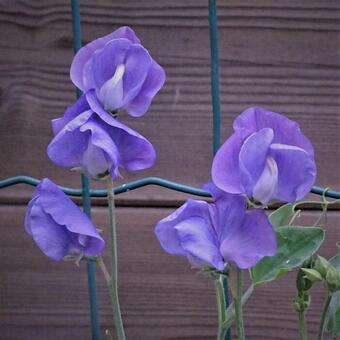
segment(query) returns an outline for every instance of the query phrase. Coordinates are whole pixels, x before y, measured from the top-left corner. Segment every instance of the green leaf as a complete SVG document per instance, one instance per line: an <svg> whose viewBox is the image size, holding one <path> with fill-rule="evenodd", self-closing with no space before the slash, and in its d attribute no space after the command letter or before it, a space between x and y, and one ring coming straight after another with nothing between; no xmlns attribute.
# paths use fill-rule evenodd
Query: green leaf
<svg viewBox="0 0 340 340"><path fill-rule="evenodd" d="M269 215L269 220L273 227L275 229L279 227L287 225L294 214L294 205L290 203L289 203L282 206L273 212Z"/></svg>
<svg viewBox="0 0 340 340"><path fill-rule="evenodd" d="M327 316L326 323L326 331L331 333L335 336L339 336L340 334L340 291L338 291L333 294L330 304L329 309Z"/></svg>
<svg viewBox="0 0 340 340"><path fill-rule="evenodd" d="M254 267L250 271L252 280L254 285L257 286L274 280L293 269L301 265L306 260L312 256L319 248L323 241L325 233L323 229L316 227L284 226L276 229L278 249L275 255L271 257L265 257Z"/></svg>
<svg viewBox="0 0 340 340"><path fill-rule="evenodd" d="M333 294L330 304L329 309L327 316L326 323L326 331L330 332L333 336L339 336L340 334L340 291L338 291ZM329 263L335 267L335 268L340 269L340 254L338 254L329 260Z"/></svg>

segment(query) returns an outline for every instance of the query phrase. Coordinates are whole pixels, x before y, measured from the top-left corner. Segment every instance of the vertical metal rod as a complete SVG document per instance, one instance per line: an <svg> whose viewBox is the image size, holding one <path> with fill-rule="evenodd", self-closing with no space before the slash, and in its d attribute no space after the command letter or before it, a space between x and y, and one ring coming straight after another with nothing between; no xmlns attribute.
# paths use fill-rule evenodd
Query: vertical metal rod
<svg viewBox="0 0 340 340"><path fill-rule="evenodd" d="M92 340L100 340L100 329L98 311L97 301L96 280L96 266L95 262L91 261L87 261L87 275L88 279L89 299L90 306L91 328ZM75 54L81 47L81 37L80 14L80 5L79 0L71 0L72 18L73 40L73 48ZM89 179L83 174L81 175L82 189L83 209L86 214L91 218L91 202L89 186ZM76 92L77 98L81 97L81 92L77 87Z"/></svg>
<svg viewBox="0 0 340 340"><path fill-rule="evenodd" d="M213 153L215 154L220 146L220 123L221 125L220 116L220 109L219 86L219 68L218 35L217 19L216 8L216 0L209 0L209 16L210 38L211 62L211 94L212 98L213 118Z"/></svg>
<svg viewBox="0 0 340 340"><path fill-rule="evenodd" d="M219 86L219 61L218 38L218 28L217 21L216 4L216 0L209 0L209 19L210 39L211 61L211 94L212 98L213 120L213 154L215 155L217 151L220 146L220 140L221 122ZM229 293L228 284L226 279L223 280L223 286L224 290L226 307L230 306L229 305ZM225 340L231 340L231 333L229 329L226 335Z"/></svg>

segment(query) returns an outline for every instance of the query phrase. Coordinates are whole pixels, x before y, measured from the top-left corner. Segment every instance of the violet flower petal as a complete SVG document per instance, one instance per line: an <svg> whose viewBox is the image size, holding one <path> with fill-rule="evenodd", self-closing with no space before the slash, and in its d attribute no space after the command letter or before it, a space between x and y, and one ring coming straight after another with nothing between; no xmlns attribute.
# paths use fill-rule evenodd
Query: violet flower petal
<svg viewBox="0 0 340 340"><path fill-rule="evenodd" d="M270 148L270 153L277 163L278 171L278 183L277 192L275 196L276 199L288 202L293 202L301 199L309 193L310 189L314 183L316 175L316 165L312 156L305 151L301 149L287 145L277 144L272 144Z"/></svg>
<svg viewBox="0 0 340 340"><path fill-rule="evenodd" d="M235 131L246 131L252 133L260 130L264 128L271 128L274 132L274 136L273 143L278 143L297 146L307 151L310 155L314 156L314 152L313 147L309 140L302 133L298 124L294 121L278 113L272 112L260 107L254 107L246 110L235 119L233 126Z"/></svg>
<svg viewBox="0 0 340 340"><path fill-rule="evenodd" d="M80 89L84 92L85 89L83 81L83 73L84 65L92 58L96 51L100 50L110 41L121 38L126 39L133 43L139 44L141 42L137 37L132 29L128 27L121 27L115 31L103 37L97 39L87 44L80 49L75 56L71 65L70 74L71 79L74 84Z"/></svg>
<svg viewBox="0 0 340 340"><path fill-rule="evenodd" d="M315 180L316 170L313 147L309 141L302 133L297 123L277 113L260 108L249 108L238 116L234 122L234 133L221 147L213 159L212 178L214 182L220 189L230 193L239 194L244 193L266 205L272 198L290 202L296 199L301 199L311 188ZM301 157L297 157L295 153L300 151ZM284 188L285 180L289 184ZM275 145L280 146L277 152ZM307 170L307 176L304 175Z"/></svg>
<svg viewBox="0 0 340 340"><path fill-rule="evenodd" d="M132 30L125 27L124 34L114 34L98 39L82 48L76 55L71 67L71 80L84 92L94 90L101 104L105 110L110 112L125 109L131 116L143 116L151 103L152 99L164 84L165 76L164 70L152 58L147 50L141 45L139 40L135 36Z"/></svg>
<svg viewBox="0 0 340 340"><path fill-rule="evenodd" d="M83 113L77 113L76 109L81 106L76 105L66 111L65 115L57 122L59 129L66 122L67 122L48 146L47 152L50 159L59 166L67 168L84 168L91 177L102 176L107 170L114 179L119 175L119 165L127 171L136 171L145 169L152 166L156 159L156 153L152 145L147 139L114 118L103 109L92 91L90 91L85 97L88 101L91 108ZM72 120L68 121L71 117L76 117Z"/></svg>
<svg viewBox="0 0 340 340"><path fill-rule="evenodd" d="M83 167L85 165L87 171L90 176L95 177L109 171L112 177L115 178L119 175L118 167L120 163L120 157L116 142L111 137L108 129L103 128L102 122L98 119L92 118L80 127L79 131L85 134L90 133L88 136L88 144L87 148L83 154L82 163Z"/></svg>
<svg viewBox="0 0 340 340"><path fill-rule="evenodd" d="M52 122L52 128L54 135L57 135L62 129L66 124L78 116L79 114L89 110L90 107L85 96L81 96L74 104L68 107L61 118L53 119Z"/></svg>
<svg viewBox="0 0 340 340"><path fill-rule="evenodd" d="M26 212L25 221L25 229L33 238L39 247L46 255L55 260L59 260L68 255L80 255L93 256L97 255L103 250L105 243L98 233L95 227L89 218L49 179L43 179L38 186L35 191Z"/></svg>
<svg viewBox="0 0 340 340"><path fill-rule="evenodd" d="M228 230L228 232L224 233L224 238L221 243L220 250L225 260L234 262L240 269L246 269L253 266L265 256L273 256L277 249L275 233L264 211L259 209L254 209L246 213L239 226L226 222Z"/></svg>
<svg viewBox="0 0 340 340"><path fill-rule="evenodd" d="M35 242L44 254L52 259L57 261L61 260L68 255L77 255L82 253L82 247L78 246L68 234L64 226L58 225L49 215L45 213L40 205L34 205L31 210L30 215L30 223L33 227L31 229L31 235Z"/></svg>
<svg viewBox="0 0 340 340"><path fill-rule="evenodd" d="M135 98L128 103L127 104L126 108L130 115L136 117L142 116L147 110L150 105L153 98L157 93L163 86L165 81L165 72L163 68L153 60L153 61L149 69L149 71L140 91Z"/></svg>
<svg viewBox="0 0 340 340"><path fill-rule="evenodd" d="M224 269L224 265L222 257L217 246L216 235L211 225L204 218L198 217L191 217L183 220L175 226L180 244L185 251L196 259L207 265L211 265L221 271Z"/></svg>
<svg viewBox="0 0 340 340"><path fill-rule="evenodd" d="M264 128L259 131L252 133L243 143L239 155L239 166L241 177L241 181L243 185L248 196L251 197L253 188L256 184L261 175L265 168L267 155L269 148L274 136L273 130L269 128Z"/></svg>
<svg viewBox="0 0 340 340"><path fill-rule="evenodd" d="M211 174L214 183L221 189L225 191L230 193L237 194L244 192L244 188L241 182L241 178L239 168L239 155L244 138L241 134L236 132L229 138L226 141L219 149L216 154L213 161Z"/></svg>
<svg viewBox="0 0 340 340"><path fill-rule="evenodd" d="M187 202L167 217L163 219L156 225L155 229L155 233L160 243L164 250L171 254L178 255L187 255L186 251L182 247L177 231L175 227L184 220L193 217L199 217L208 221L210 220L209 203L202 201L197 201L189 199Z"/></svg>
<svg viewBox="0 0 340 340"><path fill-rule="evenodd" d="M88 144L89 134L83 133L80 131L80 127L84 124L90 119L93 114L91 110L88 110L79 115L74 119L65 125L61 131L57 134L48 146L47 151L48 156L52 162L56 164L61 167L68 168L75 168L83 166L83 154L87 148Z"/></svg>

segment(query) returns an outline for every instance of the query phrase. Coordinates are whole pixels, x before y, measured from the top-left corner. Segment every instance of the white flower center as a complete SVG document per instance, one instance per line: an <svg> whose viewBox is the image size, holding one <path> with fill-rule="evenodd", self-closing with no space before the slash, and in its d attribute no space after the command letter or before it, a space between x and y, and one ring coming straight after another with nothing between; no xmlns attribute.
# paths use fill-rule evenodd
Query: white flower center
<svg viewBox="0 0 340 340"><path fill-rule="evenodd" d="M117 109L121 106L120 104L123 99L123 76L125 72L125 65L120 63L117 67L113 77L106 81L102 86L99 91L98 97L100 101L104 106L105 110L112 111Z"/></svg>
<svg viewBox="0 0 340 340"><path fill-rule="evenodd" d="M268 156L266 159L266 164L262 173L258 180L253 189L253 197L262 203L267 204L271 198L275 195L277 189L278 179L278 169L276 161L272 157Z"/></svg>

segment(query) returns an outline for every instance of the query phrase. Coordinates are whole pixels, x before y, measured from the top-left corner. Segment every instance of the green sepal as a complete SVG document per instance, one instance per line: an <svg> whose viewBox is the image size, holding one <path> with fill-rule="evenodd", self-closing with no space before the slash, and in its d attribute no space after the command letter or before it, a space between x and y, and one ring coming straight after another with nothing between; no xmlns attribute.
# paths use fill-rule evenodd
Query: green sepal
<svg viewBox="0 0 340 340"><path fill-rule="evenodd" d="M327 273L327 272L329 268L331 265L325 258L319 255L317 257L313 268L320 273L320 274L325 280Z"/></svg>
<svg viewBox="0 0 340 340"><path fill-rule="evenodd" d="M315 282L322 281L323 279L319 272L314 269L305 268L301 268L301 271L304 273L305 277L313 283Z"/></svg>

